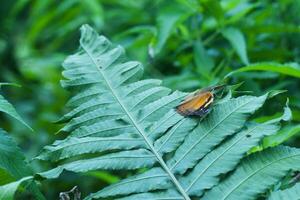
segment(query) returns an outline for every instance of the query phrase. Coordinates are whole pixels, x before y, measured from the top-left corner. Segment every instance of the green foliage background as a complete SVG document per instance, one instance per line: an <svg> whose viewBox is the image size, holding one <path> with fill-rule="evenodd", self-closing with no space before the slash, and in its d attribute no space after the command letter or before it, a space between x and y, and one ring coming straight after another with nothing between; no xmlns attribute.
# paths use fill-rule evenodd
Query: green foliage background
<svg viewBox="0 0 300 200"><path fill-rule="evenodd" d="M264 146L271 146L284 142L294 146L300 146L297 135L299 131L300 111L300 69L298 65L300 57L300 31L299 0L258 1L236 0L176 0L172 1L154 0L142 0L138 1L128 0L96 0L82 1L76 0L54 1L2 1L0 16L0 82L11 82L19 84L22 88L10 87L1 88L3 95L13 103L23 118L36 131L32 132L11 118L1 115L0 125L12 135L29 160L38 154L42 147L63 135L54 135L62 126L53 123L67 110L63 108L69 95L60 87L61 71L61 64L65 57L78 47L79 27L86 22L94 27L98 32L108 37L115 43L123 45L131 59L140 61L144 64L146 77L163 79L163 84L173 89L188 91L218 83L228 74L228 81L233 84L245 82L238 90L251 91L257 96L271 90L287 90L287 92L269 101L259 114L266 117L255 118L256 121L261 122L277 117L288 96L294 119L285 125L283 130L276 135L264 140ZM65 174L60 178L42 185L42 191L50 199L56 199L59 192L68 190L77 184L85 195L117 180L121 177L128 177L127 172L121 173L94 172L85 175ZM33 161L34 170L39 171L48 167L41 163ZM240 72L231 73L239 68ZM84 176L84 181L77 176Z"/></svg>

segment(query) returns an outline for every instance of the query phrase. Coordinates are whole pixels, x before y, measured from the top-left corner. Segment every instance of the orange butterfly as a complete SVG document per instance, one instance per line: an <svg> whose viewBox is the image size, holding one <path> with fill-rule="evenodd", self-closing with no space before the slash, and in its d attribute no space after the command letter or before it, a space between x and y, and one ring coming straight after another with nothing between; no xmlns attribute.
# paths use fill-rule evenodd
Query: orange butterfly
<svg viewBox="0 0 300 200"><path fill-rule="evenodd" d="M182 115L185 116L198 116L203 117L210 111L210 107L212 104L214 100L214 95L217 90L221 89L226 85L217 85L219 86L214 86L202 89L203 90L198 90L187 96L184 100L184 101L179 104L176 108L177 112Z"/></svg>

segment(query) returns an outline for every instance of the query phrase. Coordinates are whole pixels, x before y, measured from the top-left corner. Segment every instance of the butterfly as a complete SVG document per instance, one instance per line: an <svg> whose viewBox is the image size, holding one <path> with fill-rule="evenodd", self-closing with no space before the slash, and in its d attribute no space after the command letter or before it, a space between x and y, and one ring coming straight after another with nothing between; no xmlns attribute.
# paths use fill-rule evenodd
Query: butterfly
<svg viewBox="0 0 300 200"><path fill-rule="evenodd" d="M177 112L182 115L185 116L197 116L202 117L206 116L209 112L211 108L211 106L214 101L214 96L215 92L223 88L226 85L217 85L219 86L214 86L205 88L200 90L197 90L189 95L177 106L176 107Z"/></svg>

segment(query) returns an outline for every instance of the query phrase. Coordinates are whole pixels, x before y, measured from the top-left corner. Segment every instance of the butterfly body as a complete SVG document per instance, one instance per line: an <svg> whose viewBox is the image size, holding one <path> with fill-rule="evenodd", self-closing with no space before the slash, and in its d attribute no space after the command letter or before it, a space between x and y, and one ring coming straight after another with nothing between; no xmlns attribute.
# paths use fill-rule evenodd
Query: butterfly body
<svg viewBox="0 0 300 200"><path fill-rule="evenodd" d="M198 90L193 93L185 98L184 101L179 104L176 108L177 112L182 115L185 116L195 116L204 117L205 115L209 113L211 106L214 101L214 91L223 87L223 84L222 86L218 86L206 88L201 90Z"/></svg>

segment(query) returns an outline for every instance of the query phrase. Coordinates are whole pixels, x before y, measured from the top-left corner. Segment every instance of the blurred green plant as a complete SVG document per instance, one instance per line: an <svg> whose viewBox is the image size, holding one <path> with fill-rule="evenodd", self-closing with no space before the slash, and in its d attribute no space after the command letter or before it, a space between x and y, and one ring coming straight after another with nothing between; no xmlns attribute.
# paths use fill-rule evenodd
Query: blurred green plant
<svg viewBox="0 0 300 200"><path fill-rule="evenodd" d="M6 200L13 199L14 194L21 183L27 181L26 187L36 199L45 199L34 182L28 182L29 179L33 179L33 172L31 168L27 163L24 155L17 145L9 135L4 130L0 128L0 174L1 185L0 188L0 199ZM13 117L32 131L31 127L26 124L20 116L12 105L0 94L0 112L3 112ZM12 85L10 84L6 84L0 83L0 85Z"/></svg>

